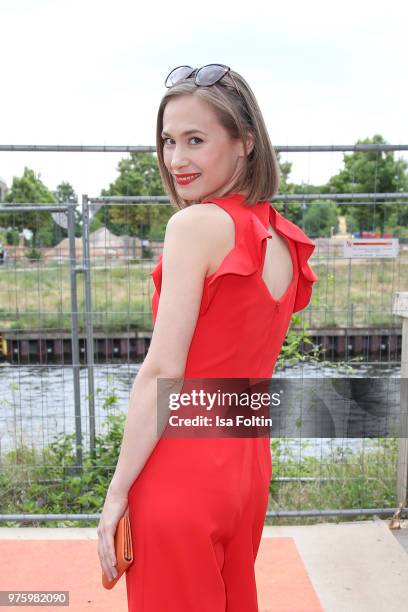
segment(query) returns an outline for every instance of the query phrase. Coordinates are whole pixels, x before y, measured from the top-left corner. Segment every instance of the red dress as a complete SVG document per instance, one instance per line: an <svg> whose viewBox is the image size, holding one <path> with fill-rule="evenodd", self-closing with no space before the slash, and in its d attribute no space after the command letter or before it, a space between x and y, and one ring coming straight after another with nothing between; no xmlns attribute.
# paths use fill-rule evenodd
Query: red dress
<svg viewBox="0 0 408 612"><path fill-rule="evenodd" d="M269 438L161 438L128 493L135 561L126 573L128 604L130 612L258 612L254 566L266 514L272 466ZM235 245L223 260L217 270L205 279L199 315L189 350L184 378L270 378L288 330L292 314L306 307L311 297L313 284L318 278L307 262L315 246L302 230L284 217L264 200L251 207L242 205L243 194L231 194L223 198L204 200L219 205L232 216L235 223ZM271 238L269 223L287 242L292 256L293 274L290 286L279 300L272 297L262 277L267 238ZM152 299L153 318L155 322L160 294L162 268L161 257L152 274L156 290Z"/></svg>

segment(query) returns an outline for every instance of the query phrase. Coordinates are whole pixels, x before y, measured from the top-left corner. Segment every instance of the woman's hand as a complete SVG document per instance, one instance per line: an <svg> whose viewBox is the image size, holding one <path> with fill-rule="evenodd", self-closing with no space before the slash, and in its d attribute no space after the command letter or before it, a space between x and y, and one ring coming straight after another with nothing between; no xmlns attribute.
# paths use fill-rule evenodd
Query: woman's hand
<svg viewBox="0 0 408 612"><path fill-rule="evenodd" d="M114 538L118 522L123 515L128 514L128 497L122 494L116 493L108 489L97 531L98 537L98 553L103 573L111 580L117 576L117 572L115 566L117 562L115 554L114 543Z"/></svg>

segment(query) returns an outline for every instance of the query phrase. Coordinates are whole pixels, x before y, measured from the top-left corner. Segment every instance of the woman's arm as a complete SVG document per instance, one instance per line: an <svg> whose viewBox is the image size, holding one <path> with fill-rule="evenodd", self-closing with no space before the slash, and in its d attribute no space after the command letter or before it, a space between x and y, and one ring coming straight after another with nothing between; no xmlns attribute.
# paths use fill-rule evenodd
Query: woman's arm
<svg viewBox="0 0 408 612"><path fill-rule="evenodd" d="M162 264L162 282L159 304L150 346L145 359L133 383L121 448L115 472L110 483L98 527L98 553L102 569L108 578L114 578L117 572L112 568L116 563L114 547L114 537L118 521L125 512L128 505L128 490L143 468L159 439L157 432L157 378L181 379L184 374L188 353L200 309L204 281L211 258L211 251L215 243L220 241L220 219L204 204L198 204L176 212L170 219L166 228Z"/></svg>
<svg viewBox="0 0 408 612"><path fill-rule="evenodd" d="M159 439L157 427L158 408L157 395L157 378L182 379L184 372L189 348L196 324L200 307L204 280L209 266L211 250L213 243L215 217L202 208L206 205L195 205L174 213L166 227L162 264L162 283L156 320L149 350L133 384L119 459L109 489L118 496L125 496L135 479L141 471Z"/></svg>

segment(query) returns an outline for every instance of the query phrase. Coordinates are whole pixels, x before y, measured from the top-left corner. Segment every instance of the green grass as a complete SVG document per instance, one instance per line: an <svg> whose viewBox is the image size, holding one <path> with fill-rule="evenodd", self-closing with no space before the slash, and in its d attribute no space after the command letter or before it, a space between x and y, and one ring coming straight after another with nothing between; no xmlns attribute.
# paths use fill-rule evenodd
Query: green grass
<svg viewBox="0 0 408 612"><path fill-rule="evenodd" d="M55 265L41 266L36 269L19 271L15 273L12 269L2 270L0 274L0 293L2 297L2 306L0 310L0 328L5 329L26 331L39 330L51 330L55 329L69 331L71 326L71 316L70 271L66 265L55 269ZM148 269L135 265L113 268L97 268L92 271L92 286L91 290L94 330L113 331L131 329L151 329L151 299L154 288ZM77 275L77 294L80 330L84 331L84 321L85 301L82 275Z"/></svg>
<svg viewBox="0 0 408 612"><path fill-rule="evenodd" d="M375 326L398 324L401 319L392 315L393 294L397 291L408 291L408 258L404 254L397 259L369 260L353 260L350 266L349 261L339 259L330 263L310 263L320 280L313 285L313 294L310 307L302 312L310 327ZM0 329L29 330L39 330L56 329L69 331L71 306L70 285L70 273L68 265L45 264L40 262L29 269L8 267L0 269L0 293L2 297L0 309ZM94 266L92 270L92 307L94 314L93 322L96 330L112 331L130 328L151 330L151 298L155 287L149 273L153 267L144 267L137 262L122 266ZM77 274L77 289L80 326L84 328L84 290L82 274Z"/></svg>
<svg viewBox="0 0 408 612"><path fill-rule="evenodd" d="M96 454L93 460L85 451L84 456L84 469L81 475L71 472L75 462L73 435L60 435L53 444L41 451L22 446L16 450L3 454L0 481L1 490L0 513L8 514L13 513L100 513L107 489L117 461L123 429L123 416L109 416L107 433L97 436ZM382 438L375 440L376 448L355 453L339 450L321 460L313 457L295 457L292 452L287 451L286 439L273 439L271 443L273 475L270 487L268 510L276 511L318 509L380 508L397 506L396 493L397 439ZM330 521L336 522L372 518L363 515L351 517L290 517L266 518L265 525L313 524ZM29 522L36 526L65 526L74 525L75 521L39 521ZM96 526L97 521L79 521L80 526ZM280 482L276 479L283 476L296 478L289 482ZM317 477L316 481L301 482L300 477ZM18 521L7 521L3 526L18 526Z"/></svg>
<svg viewBox="0 0 408 612"><path fill-rule="evenodd" d="M268 511L297 510L317 510L397 507L396 484L396 472L398 456L398 438L380 438L370 440L373 450L364 449L354 453L349 449L336 448L331 454L323 459L312 457L294 457L293 452L281 451L282 441L277 439L272 441L272 458L273 472L268 507ZM351 516L291 517L266 518L265 525L313 524L321 522L332 522L366 520L372 520L372 516L362 515ZM282 482L273 479L279 477L293 477L297 480ZM302 482L300 477L315 477L317 480Z"/></svg>

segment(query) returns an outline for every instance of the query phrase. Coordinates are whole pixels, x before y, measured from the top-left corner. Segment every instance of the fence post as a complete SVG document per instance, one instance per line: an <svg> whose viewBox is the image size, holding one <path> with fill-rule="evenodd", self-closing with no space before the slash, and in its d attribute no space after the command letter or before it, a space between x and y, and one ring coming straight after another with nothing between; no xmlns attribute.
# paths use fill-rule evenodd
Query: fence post
<svg viewBox="0 0 408 612"><path fill-rule="evenodd" d="M95 408L94 385L94 346L92 312L91 286L90 263L90 221L88 196L83 193L82 199L83 235L83 260L84 282L85 308L86 344L86 361L88 377L88 396L89 418L90 450L91 457L95 456Z"/></svg>
<svg viewBox="0 0 408 612"><path fill-rule="evenodd" d="M71 304L71 340L72 362L74 393L75 417L76 453L76 464L74 468L74 472L82 472L82 436L81 413L80 384L80 367L78 317L77 290L77 279L76 275L78 271L76 264L75 231L75 207L70 204L67 208L67 223L69 246L70 280Z"/></svg>
<svg viewBox="0 0 408 612"><path fill-rule="evenodd" d="M401 316L403 320L402 329L401 364L400 416L401 430L406 432L408 423L408 345L408 292L395 292L392 310L395 315ZM407 500L408 478L408 438L400 437L399 444L397 474L397 505L402 503L405 508Z"/></svg>

